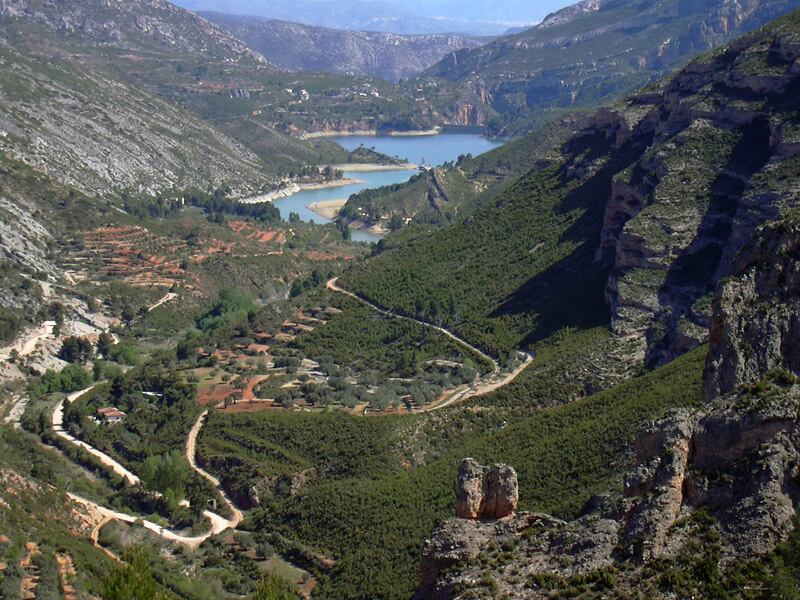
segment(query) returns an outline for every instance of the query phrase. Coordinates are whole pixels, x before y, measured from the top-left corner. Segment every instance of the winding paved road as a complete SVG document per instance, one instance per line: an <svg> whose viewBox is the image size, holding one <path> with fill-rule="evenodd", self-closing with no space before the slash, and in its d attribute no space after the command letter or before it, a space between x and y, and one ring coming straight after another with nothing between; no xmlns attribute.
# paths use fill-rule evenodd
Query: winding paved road
<svg viewBox="0 0 800 600"><path fill-rule="evenodd" d="M432 412L452 405L467 399L485 395L509 384L526 368L532 363L534 357L531 353L519 352L526 357L513 371L504 374L496 360L471 344L442 327L411 317L396 313L382 308L354 293L344 289L338 286L338 277L328 281L326 287L330 290L350 297L379 313L394 318L403 319L423 326L441 333L463 347L482 357L493 365L492 373L464 389L457 392L444 402L424 408L417 412Z"/></svg>

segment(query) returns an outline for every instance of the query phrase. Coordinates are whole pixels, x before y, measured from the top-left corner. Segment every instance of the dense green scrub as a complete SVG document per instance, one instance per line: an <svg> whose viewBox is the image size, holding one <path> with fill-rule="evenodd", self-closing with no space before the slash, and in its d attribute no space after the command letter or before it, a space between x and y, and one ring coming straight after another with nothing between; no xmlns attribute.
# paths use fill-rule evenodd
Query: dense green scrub
<svg viewBox="0 0 800 600"><path fill-rule="evenodd" d="M622 457L638 426L674 407L694 405L700 401L700 384L705 352L698 350L661 369L598 394L567 405L539 411L492 434L463 440L436 460L418 468L404 468L398 451L396 426L408 427L408 420L366 419L335 414L304 415L300 414L261 415L257 418L215 414L200 441L201 453L225 468L239 456L246 456L259 472L278 474L319 463L320 470L298 496L282 497L278 494L265 500L263 509L255 509L250 524L258 532L275 532L313 547L337 560L330 573L320 572L319 598L408 598L416 587L420 545L437 522L451 515L454 507L453 483L459 461L469 455L483 461L507 461L520 472L521 508L548 511L564 517L574 516L591 494L616 487L625 462ZM526 389L526 375L508 389ZM238 440L247 439L247 450Z"/></svg>
<svg viewBox="0 0 800 600"><path fill-rule="evenodd" d="M36 436L0 426L0 532L8 541L0 541L0 561L7 564L9 568L0 577L0 597L18 597L7 592L18 592L24 570L18 564L26 553L24 546L27 542L36 542L43 554L36 559L44 580L42 598L54 597L54 551L71 556L77 572L75 587L98 594L101 581L107 574L114 562L92 546L90 541L75 536L71 529L76 526L71 514L63 508L68 502L64 491L70 489L85 496L102 498L109 492L101 482L81 481L81 470L68 463L55 451L41 447Z"/></svg>
<svg viewBox="0 0 800 600"><path fill-rule="evenodd" d="M343 285L368 297L381 305L444 325L490 352L497 354L547 336L559 328L592 326L603 322L603 295L606 271L594 258L599 241L606 194L611 182L612 170L606 167L584 180L566 177L566 166L532 172L471 217L433 235L387 249L376 258L346 273L342 278ZM605 151L605 142L600 138L581 141L581 145L589 155ZM623 154L618 160L621 167L626 158Z"/></svg>
<svg viewBox="0 0 800 600"><path fill-rule="evenodd" d="M384 375L408 376L423 368L425 362L435 359L446 359L461 362L468 358L478 364L482 371L488 371L492 366L476 354L455 343L440 333L408 320L384 316L372 309L348 298L334 297L335 305L345 312L334 317L323 326L317 328L311 333L299 336L293 344L307 356L313 358L326 357L340 365L346 365L356 371L374 370Z"/></svg>

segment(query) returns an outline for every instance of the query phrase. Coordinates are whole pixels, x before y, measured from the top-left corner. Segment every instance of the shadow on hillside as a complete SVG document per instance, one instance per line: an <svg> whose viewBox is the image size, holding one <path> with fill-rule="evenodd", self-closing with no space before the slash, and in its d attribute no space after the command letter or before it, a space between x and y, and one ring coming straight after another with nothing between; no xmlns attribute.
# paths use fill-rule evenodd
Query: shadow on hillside
<svg viewBox="0 0 800 600"><path fill-rule="evenodd" d="M614 160L565 196L554 210L558 214L566 214L576 210L584 211L579 218L561 234L557 243L577 245L572 253L531 278L506 299L500 307L492 313L491 317L536 314L535 324L521 344L528 345L545 338L563 328L585 328L610 325L610 314L605 303L605 289L611 265L608 257L600 261L595 259L599 246L606 206L610 197L612 181L615 175L635 162L652 139L652 131L637 131L622 149L613 149L603 130L591 135L576 136L563 149L573 157L560 168L557 175L562 186L567 186L576 168L576 159L585 164L610 153Z"/></svg>
<svg viewBox="0 0 800 600"><path fill-rule="evenodd" d="M698 299L715 289L719 280L729 274L735 256L746 242L751 239L757 227L768 219L777 216L777 209L767 204L749 208L742 200L752 176L762 170L771 158L770 141L771 133L769 120L760 118L742 128L742 137L734 148L726 165L712 184L709 204L693 241L673 263L659 292L659 304L671 308L667 320L667 331L674 331L673 327L691 308ZM668 334L653 347L648 357L648 363L657 364L671 358L670 347L674 341Z"/></svg>

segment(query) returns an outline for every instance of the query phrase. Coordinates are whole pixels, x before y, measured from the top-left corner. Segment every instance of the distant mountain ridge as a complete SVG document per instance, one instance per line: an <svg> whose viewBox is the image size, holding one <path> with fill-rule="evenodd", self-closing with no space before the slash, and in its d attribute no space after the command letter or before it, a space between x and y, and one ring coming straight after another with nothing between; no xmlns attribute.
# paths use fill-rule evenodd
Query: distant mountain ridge
<svg viewBox="0 0 800 600"><path fill-rule="evenodd" d="M232 0L221 5L214 0L179 0L180 6L197 11L221 11L227 14L248 15L339 29L397 33L405 35L455 33L474 35L499 35L505 32L509 26L520 25L520 22L508 22L501 19L482 20L470 17L462 7L457 10L448 10L444 14L453 16L427 16L412 6L400 8L387 2L360 0L274 0L267 3L259 0Z"/></svg>
<svg viewBox="0 0 800 600"><path fill-rule="evenodd" d="M0 18L19 19L42 24L53 31L65 35L73 34L86 40L92 40L95 44L161 53L168 47L170 52L213 56L237 62L250 61L266 65L267 61L260 55L251 51L245 44L192 12L185 10L166 0L137 0L133 2L125 2L121 0L88 0L81 2L44 2L40 0L3 0L0 4Z"/></svg>
<svg viewBox="0 0 800 600"><path fill-rule="evenodd" d="M440 98L453 93L448 117L455 125L488 125L494 134L513 135L529 129L532 122L556 111L587 107L612 99L657 79L701 52L725 43L737 35L754 29L800 5L799 0L671 0L634 2L630 0L586 0L550 15L539 25L516 35L505 36L477 49L462 50L447 56L423 75L422 84L427 77L444 80L438 92Z"/></svg>
<svg viewBox="0 0 800 600"><path fill-rule="evenodd" d="M405 35L383 32L351 31L325 28L285 21L230 15L214 12L200 12L202 16L220 27L262 54L278 67L292 71L315 71L377 77L391 81L395 81L415 75L427 69L449 53L466 48L476 48L483 44L475 38L447 34Z"/></svg>

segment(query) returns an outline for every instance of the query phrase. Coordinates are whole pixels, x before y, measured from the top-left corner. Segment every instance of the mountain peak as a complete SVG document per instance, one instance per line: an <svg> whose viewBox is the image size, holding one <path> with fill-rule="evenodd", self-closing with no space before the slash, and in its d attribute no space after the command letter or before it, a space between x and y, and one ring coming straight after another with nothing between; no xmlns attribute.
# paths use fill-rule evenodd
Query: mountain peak
<svg viewBox="0 0 800 600"><path fill-rule="evenodd" d="M566 24L572 21L577 17L590 13L599 11L601 7L601 0L585 0L583 1L550 14L542 22L537 28L544 29Z"/></svg>

